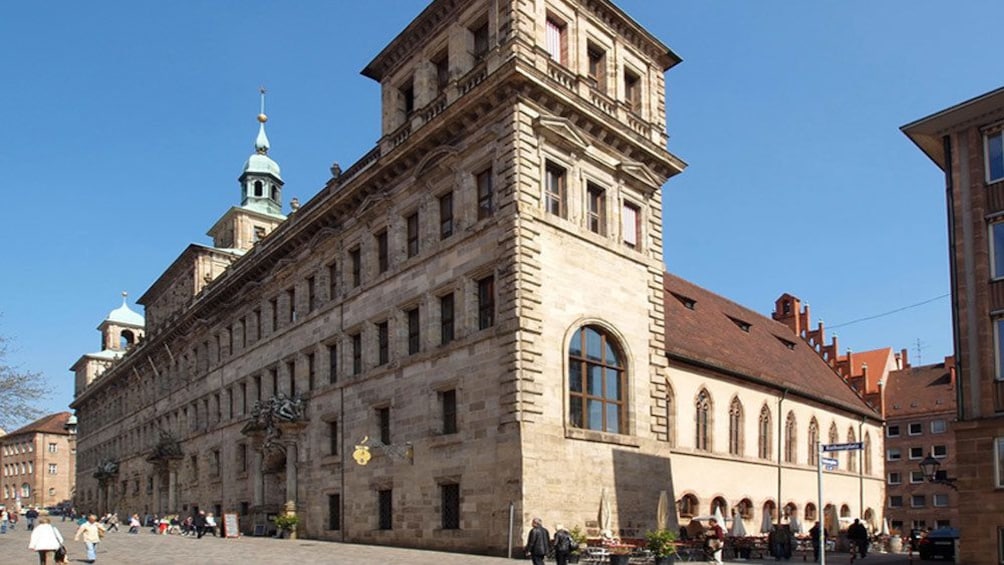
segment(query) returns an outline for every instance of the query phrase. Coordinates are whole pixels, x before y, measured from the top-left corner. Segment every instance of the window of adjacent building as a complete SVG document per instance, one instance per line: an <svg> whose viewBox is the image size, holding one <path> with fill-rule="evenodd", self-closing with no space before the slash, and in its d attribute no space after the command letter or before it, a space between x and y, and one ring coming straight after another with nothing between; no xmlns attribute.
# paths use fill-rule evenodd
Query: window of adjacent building
<svg viewBox="0 0 1004 565"><path fill-rule="evenodd" d="M996 133L985 136L986 179L988 183L998 181L1004 179L1004 132L996 132Z"/></svg>
<svg viewBox="0 0 1004 565"><path fill-rule="evenodd" d="M378 273L381 274L387 271L389 267L388 233L385 229L375 235L375 238L377 250L377 259Z"/></svg>
<svg viewBox="0 0 1004 565"><path fill-rule="evenodd" d="M406 236L407 256L410 258L416 256L419 252L419 217L417 212L416 212L406 217Z"/></svg>
<svg viewBox="0 0 1004 565"><path fill-rule="evenodd" d="M626 433L627 412L626 405L627 372L620 346L611 334L597 326L585 326L575 331L569 344L569 420L572 427L612 433Z"/></svg>
<svg viewBox="0 0 1004 565"><path fill-rule="evenodd" d="M51 462L48 466L48 470L49 474L53 475L57 474L57 464Z"/></svg>
<svg viewBox="0 0 1004 565"><path fill-rule="evenodd" d="M936 434L945 433L947 429L946 420L934 420L930 422L930 430L932 434Z"/></svg>
<svg viewBox="0 0 1004 565"><path fill-rule="evenodd" d="M887 450L887 461L897 461L901 460L901 450L898 448L891 448Z"/></svg>
<svg viewBox="0 0 1004 565"><path fill-rule="evenodd" d="M640 208L631 203L625 202L623 206L621 218L622 222L622 236L624 244L633 249L637 249L641 238L640 231Z"/></svg>
<svg viewBox="0 0 1004 565"><path fill-rule="evenodd" d="M550 162L547 162L545 169L545 199L546 211L554 215L561 217L565 217L566 179L566 170Z"/></svg>
<svg viewBox="0 0 1004 565"><path fill-rule="evenodd" d="M477 281L478 315L478 323L479 331L494 326L495 310L495 281L494 276L488 276Z"/></svg>
<svg viewBox="0 0 1004 565"><path fill-rule="evenodd" d="M51 453L56 453L57 451L57 444L55 443L49 443L48 446L48 451Z"/></svg>
<svg viewBox="0 0 1004 565"><path fill-rule="evenodd" d="M925 478L922 471L910 471L910 484L919 484L925 482Z"/></svg>
<svg viewBox="0 0 1004 565"><path fill-rule="evenodd" d="M361 258L361 249L357 246L349 251L349 257L351 272L351 282L353 289L361 285L361 273L362 269Z"/></svg>
<svg viewBox="0 0 1004 565"><path fill-rule="evenodd" d="M441 495L441 519L442 529L447 530L454 530L460 528L460 489L459 484L452 483L440 485Z"/></svg>
<svg viewBox="0 0 1004 565"><path fill-rule="evenodd" d="M888 425L887 430L887 434L886 432L887 437L900 437L900 425Z"/></svg>
<svg viewBox="0 0 1004 565"><path fill-rule="evenodd" d="M341 530L341 495L327 495L327 530Z"/></svg>
<svg viewBox="0 0 1004 565"><path fill-rule="evenodd" d="M771 433L772 428L771 423L771 414L768 406L763 406L760 412L758 423L758 457L761 459L771 459L772 456Z"/></svg>
<svg viewBox="0 0 1004 565"><path fill-rule="evenodd" d="M441 240L448 238L453 234L454 226L453 203L453 193L452 191L445 194L439 198L440 235Z"/></svg>
<svg viewBox="0 0 1004 565"><path fill-rule="evenodd" d="M909 459L913 460L922 459L924 456L924 451L923 447L910 447L909 450Z"/></svg>
<svg viewBox="0 0 1004 565"><path fill-rule="evenodd" d="M926 499L925 495L911 495L911 507L917 508L924 507L926 503Z"/></svg>
<svg viewBox="0 0 1004 565"><path fill-rule="evenodd" d="M736 396L731 403L729 413L730 418L729 423L729 453L733 455L742 455L742 442L744 425L743 424L743 409L741 401Z"/></svg>
<svg viewBox="0 0 1004 565"><path fill-rule="evenodd" d="M446 88L450 79L448 49L444 48L431 60L436 70L436 78L437 94L443 92Z"/></svg>
<svg viewBox="0 0 1004 565"><path fill-rule="evenodd" d="M328 367L329 371L328 380L329 384L334 384L337 382L338 374L338 353L337 345L332 344L327 346L328 358Z"/></svg>
<svg viewBox="0 0 1004 565"><path fill-rule="evenodd" d="M386 321L378 323L376 326L377 332L377 349L378 353L377 357L378 365L383 365L389 362L389 323Z"/></svg>
<svg viewBox="0 0 1004 565"><path fill-rule="evenodd" d="M587 42L588 73L588 77L592 86L602 92L606 92L606 53L602 48L591 42Z"/></svg>
<svg viewBox="0 0 1004 565"><path fill-rule="evenodd" d="M480 62L488 52L489 48L489 29L487 17L485 17L477 23L473 25L470 29L472 35L473 45L473 55L476 62Z"/></svg>
<svg viewBox="0 0 1004 565"><path fill-rule="evenodd" d="M932 456L936 458L944 458L948 456L947 449L947 445L934 445L932 449Z"/></svg>
<svg viewBox="0 0 1004 565"><path fill-rule="evenodd" d="M921 435L923 431L923 427L922 423L910 423L908 426L908 434L912 436Z"/></svg>
<svg viewBox="0 0 1004 565"><path fill-rule="evenodd" d="M888 484L893 485L898 485L902 483L902 472L888 472Z"/></svg>
<svg viewBox="0 0 1004 565"><path fill-rule="evenodd" d="M376 410L381 442L385 445L391 445L391 432L390 407L381 407Z"/></svg>
<svg viewBox="0 0 1004 565"><path fill-rule="evenodd" d="M350 336L352 344L352 375L359 375L362 371L363 366L362 337L361 333L357 333Z"/></svg>
<svg viewBox="0 0 1004 565"><path fill-rule="evenodd" d="M563 22L552 16L548 16L546 20L545 39L545 47L550 58L559 63L565 65L567 61L566 26Z"/></svg>
<svg viewBox="0 0 1004 565"><path fill-rule="evenodd" d="M636 113L640 113L641 109L641 80L639 75L629 69L625 69L624 74L624 81L625 103L628 109Z"/></svg>
<svg viewBox="0 0 1004 565"><path fill-rule="evenodd" d="M418 353L421 348L421 332L419 307L416 306L406 312L408 328L408 354L411 355Z"/></svg>
<svg viewBox="0 0 1004 565"><path fill-rule="evenodd" d="M327 265L328 283L328 300L334 300L337 294L337 262L333 262Z"/></svg>
<svg viewBox="0 0 1004 565"><path fill-rule="evenodd" d="M789 412L786 419L785 430L785 445L784 460L788 463L795 463L797 456L797 433L796 420L793 412Z"/></svg>
<svg viewBox="0 0 1004 565"><path fill-rule="evenodd" d="M603 188L592 183L587 183L587 226L590 231L601 235L605 235L605 220L606 192Z"/></svg>
<svg viewBox="0 0 1004 565"><path fill-rule="evenodd" d="M339 442L338 441L338 421L328 421L328 454L333 455L337 455Z"/></svg>
<svg viewBox="0 0 1004 565"><path fill-rule="evenodd" d="M457 422L457 397L455 388L439 392L439 398L441 407L442 425L442 434L453 434L458 431Z"/></svg>
<svg viewBox="0 0 1004 565"><path fill-rule="evenodd" d="M900 495L894 495L889 497L889 508L901 508L903 505L903 497Z"/></svg>
<svg viewBox="0 0 1004 565"><path fill-rule="evenodd" d="M1004 222L999 221L989 224L990 238L989 236L990 248L991 275L993 279L1004 278Z"/></svg>
<svg viewBox="0 0 1004 565"><path fill-rule="evenodd" d="M492 169L489 168L476 174L477 195L478 209L478 221L487 218L493 215L493 188Z"/></svg>
<svg viewBox="0 0 1004 565"><path fill-rule="evenodd" d="M451 293L444 296L440 297L440 316L441 338L441 344L447 344L454 340L454 327L455 321L454 314L454 295Z"/></svg>
<svg viewBox="0 0 1004 565"><path fill-rule="evenodd" d="M932 505L936 507L944 507L948 506L949 502L947 494L932 494Z"/></svg>
<svg viewBox="0 0 1004 565"><path fill-rule="evenodd" d="M381 530L392 530L392 490L388 489L378 491L378 528Z"/></svg>

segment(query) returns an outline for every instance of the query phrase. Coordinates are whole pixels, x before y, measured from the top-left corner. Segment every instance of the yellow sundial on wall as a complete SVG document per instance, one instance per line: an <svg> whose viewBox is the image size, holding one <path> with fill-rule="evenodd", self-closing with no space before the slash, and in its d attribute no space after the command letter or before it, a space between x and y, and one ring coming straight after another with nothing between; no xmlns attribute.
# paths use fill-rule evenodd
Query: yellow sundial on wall
<svg viewBox="0 0 1004 565"><path fill-rule="evenodd" d="M369 446L365 445L368 439L367 435L360 443L359 445L356 445L353 453L353 457L357 464L365 466L369 462L372 457Z"/></svg>

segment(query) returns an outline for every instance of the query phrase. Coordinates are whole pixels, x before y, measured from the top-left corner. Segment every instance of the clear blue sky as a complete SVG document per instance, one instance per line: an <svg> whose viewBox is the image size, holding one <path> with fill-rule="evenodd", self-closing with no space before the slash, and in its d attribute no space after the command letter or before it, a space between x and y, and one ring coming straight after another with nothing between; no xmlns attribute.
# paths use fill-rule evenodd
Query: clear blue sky
<svg viewBox="0 0 1004 565"><path fill-rule="evenodd" d="M101 348L96 327L119 302L122 289L137 299L189 242L208 243L205 232L239 196L237 179L257 132L258 85L268 86L269 138L286 182L285 197L307 200L323 185L333 160L346 168L376 144L380 122L378 85L358 73L426 4L424 0L317 1L275 2L223 0L211 2L17 2L5 6L0 28L7 47L2 51L0 158L4 187L0 333L14 339L13 363L43 374L53 390L45 409L63 410L72 398L71 366L81 354ZM941 172L897 130L903 124L1002 85L1001 39L992 26L1004 19L1004 3L997 1L886 0L881 2L621 0L617 4L685 59L667 74L670 150L691 165L665 187L665 257L669 270L766 315L783 291L799 296L830 326L911 305L949 293L944 194ZM945 298L900 313L838 329L842 349L907 348L916 362L918 339L924 363L952 353L949 301Z"/></svg>

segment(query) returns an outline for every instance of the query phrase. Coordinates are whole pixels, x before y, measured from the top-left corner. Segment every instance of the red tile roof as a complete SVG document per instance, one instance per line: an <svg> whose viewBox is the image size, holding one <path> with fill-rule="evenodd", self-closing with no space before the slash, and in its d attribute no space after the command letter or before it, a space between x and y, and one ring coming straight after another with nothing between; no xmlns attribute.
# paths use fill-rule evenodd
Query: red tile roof
<svg viewBox="0 0 1004 565"><path fill-rule="evenodd" d="M891 347L887 347L874 350L859 352L852 352L851 357L852 365L850 375L854 377L860 377L863 373L863 366L867 364L868 370L867 382L863 391L869 393L877 392L879 380L886 376L886 368L895 368L895 355ZM847 355L839 356L839 361L846 361Z"/></svg>
<svg viewBox="0 0 1004 565"><path fill-rule="evenodd" d="M69 432L64 427L71 416L71 412L60 412L45 416L4 436L3 439L7 439L18 435L30 433L69 434Z"/></svg>
<svg viewBox="0 0 1004 565"><path fill-rule="evenodd" d="M950 366L943 363L914 367L890 372L886 390L886 400L887 416L891 419L899 416L917 414L926 414L939 411L956 411L956 398L955 385L951 377Z"/></svg>
<svg viewBox="0 0 1004 565"><path fill-rule="evenodd" d="M789 393L818 400L860 414L878 418L877 413L803 340L794 334L789 327L674 275L664 273L665 305L665 348L669 358L713 368L780 389L787 389Z"/></svg>

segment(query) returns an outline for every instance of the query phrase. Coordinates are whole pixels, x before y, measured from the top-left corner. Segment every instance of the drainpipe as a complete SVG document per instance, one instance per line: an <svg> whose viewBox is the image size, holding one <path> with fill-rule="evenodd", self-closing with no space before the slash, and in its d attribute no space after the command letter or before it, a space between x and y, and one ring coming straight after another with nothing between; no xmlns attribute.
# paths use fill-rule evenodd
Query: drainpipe
<svg viewBox="0 0 1004 565"><path fill-rule="evenodd" d="M863 467L864 451L862 450L857 458L859 481L859 516L864 520L864 515L863 476ZM865 422L865 418L863 415L859 423L858 437L858 441L863 442L864 438L863 430L863 426Z"/></svg>
<svg viewBox="0 0 1004 565"><path fill-rule="evenodd" d="M788 391L785 387L782 392L778 405L778 448L777 471L777 503L776 507L777 519L777 524L780 529L781 523L781 516L782 468L783 451L782 434L783 427L782 418L783 411L782 407Z"/></svg>

